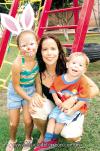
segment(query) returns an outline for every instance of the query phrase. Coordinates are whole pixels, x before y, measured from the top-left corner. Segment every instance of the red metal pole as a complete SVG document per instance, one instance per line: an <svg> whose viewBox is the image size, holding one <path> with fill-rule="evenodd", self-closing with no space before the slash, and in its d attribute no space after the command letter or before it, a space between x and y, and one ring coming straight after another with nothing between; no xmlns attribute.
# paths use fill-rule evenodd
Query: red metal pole
<svg viewBox="0 0 100 151"><path fill-rule="evenodd" d="M75 37L72 47L72 50L73 52L82 51L84 45L84 41L86 36L87 31L90 18L94 3L94 0L85 0L83 4L82 8L80 12L80 15L78 25L76 30Z"/></svg>
<svg viewBox="0 0 100 151"><path fill-rule="evenodd" d="M39 40L41 38L43 33L44 29L40 27L45 27L46 25L47 20L48 16L48 13L47 15L46 11L49 11L51 7L52 1L53 0L45 0L44 6L42 12L39 23L37 33Z"/></svg>
<svg viewBox="0 0 100 151"><path fill-rule="evenodd" d="M77 25L79 18L79 11L75 10L74 11L74 24ZM79 5L78 4L78 0L73 0L73 5L74 7L78 7Z"/></svg>
<svg viewBox="0 0 100 151"><path fill-rule="evenodd" d="M0 46L0 67L1 67L3 60L6 50L7 46L10 36L10 32L9 31L5 29L3 33L2 40ZM11 6L11 8L9 14L14 17L15 17L18 7L19 3L19 0L13 0L13 2Z"/></svg>

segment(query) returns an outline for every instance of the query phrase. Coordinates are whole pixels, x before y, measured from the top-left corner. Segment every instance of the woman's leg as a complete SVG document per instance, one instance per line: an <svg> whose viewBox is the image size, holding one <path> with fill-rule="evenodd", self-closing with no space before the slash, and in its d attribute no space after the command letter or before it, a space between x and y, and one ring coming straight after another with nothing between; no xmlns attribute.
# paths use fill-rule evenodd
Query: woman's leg
<svg viewBox="0 0 100 151"><path fill-rule="evenodd" d="M29 106L28 105L24 105L23 108L23 117L25 126L26 140L31 140L31 138L33 127L33 121L30 115L29 110Z"/></svg>
<svg viewBox="0 0 100 151"><path fill-rule="evenodd" d="M77 142L81 141L81 136L73 138L66 138L65 137L66 141L73 142Z"/></svg>
<svg viewBox="0 0 100 151"><path fill-rule="evenodd" d="M33 120L35 125L36 125L41 134L39 140L38 138L38 143L42 143L44 139L44 137L46 130L47 124L47 120L45 120L34 118Z"/></svg>
<svg viewBox="0 0 100 151"><path fill-rule="evenodd" d="M67 141L76 142L80 141L81 139L81 138L83 131L84 117L84 115L82 115L78 117L76 121L72 122L69 124L64 126L64 127L61 132L61 136L65 138Z"/></svg>

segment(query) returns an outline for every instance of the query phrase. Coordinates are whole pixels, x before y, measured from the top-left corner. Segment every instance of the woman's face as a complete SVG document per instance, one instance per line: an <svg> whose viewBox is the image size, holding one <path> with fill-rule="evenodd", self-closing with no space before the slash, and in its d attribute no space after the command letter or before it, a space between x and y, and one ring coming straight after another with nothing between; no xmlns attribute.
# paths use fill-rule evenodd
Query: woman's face
<svg viewBox="0 0 100 151"><path fill-rule="evenodd" d="M59 56L59 52L58 47L55 41L56 40L51 39L53 38L47 38L49 39L45 39L42 44L42 50L41 51L43 60L47 65L51 65L56 64Z"/></svg>

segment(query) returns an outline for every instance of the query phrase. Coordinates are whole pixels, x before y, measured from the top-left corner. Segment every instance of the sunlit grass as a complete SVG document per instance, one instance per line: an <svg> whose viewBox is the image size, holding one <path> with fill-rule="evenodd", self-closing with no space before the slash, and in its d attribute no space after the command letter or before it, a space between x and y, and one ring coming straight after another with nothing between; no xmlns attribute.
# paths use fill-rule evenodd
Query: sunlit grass
<svg viewBox="0 0 100 151"><path fill-rule="evenodd" d="M80 143L78 144L65 142L62 138L61 141L64 145L65 147L54 149L52 150L55 151L67 151L65 150L72 151L100 151L100 145L99 140L100 134L100 97L97 97L91 101L89 107L89 111L85 118L84 131L82 139ZM0 91L0 151L4 151L6 146L9 139L9 125L8 114L6 106L6 97L7 91L3 89L1 90ZM96 61L98 62L90 63L88 70L87 75L95 81L98 85L100 88L100 61ZM19 126L17 135L18 145L15 150L16 151L21 151L23 142L25 137L24 131L24 127L22 118L22 114L21 112L21 117L20 124ZM13 63L13 62L16 57L18 53L18 51L17 47L10 47L10 49L7 53L5 57L5 60L10 62ZM10 72L11 67L12 66L4 62L2 69L0 72L0 79L6 79L6 78ZM85 42L92 43L100 43L100 36L98 35L94 36L87 36ZM39 136L39 132L35 129L32 134L34 140L33 143L32 150L36 143ZM60 37L61 41L65 42L65 38L61 35ZM72 42L73 41L73 37L71 36L70 38ZM0 85L2 83L1 81Z"/></svg>

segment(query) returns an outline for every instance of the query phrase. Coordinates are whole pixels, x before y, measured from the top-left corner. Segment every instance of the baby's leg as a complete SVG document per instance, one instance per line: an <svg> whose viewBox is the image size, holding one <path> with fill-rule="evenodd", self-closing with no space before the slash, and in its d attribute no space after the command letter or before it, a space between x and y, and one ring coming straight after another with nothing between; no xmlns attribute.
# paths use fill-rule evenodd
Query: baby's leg
<svg viewBox="0 0 100 151"><path fill-rule="evenodd" d="M47 125L47 131L45 132L53 133L55 128L55 119L54 118L50 118Z"/></svg>
<svg viewBox="0 0 100 151"><path fill-rule="evenodd" d="M60 134L64 126L64 123L56 123L54 131L54 134Z"/></svg>
<svg viewBox="0 0 100 151"><path fill-rule="evenodd" d="M47 125L47 128L45 136L44 141L51 141L53 139L53 135L55 127L55 123L56 125L55 120L54 118L50 118Z"/></svg>

